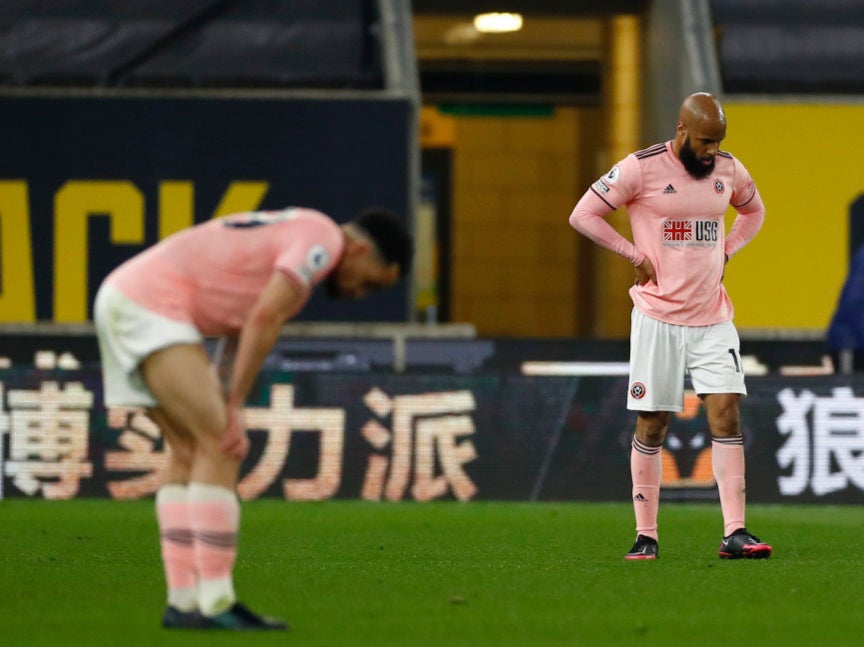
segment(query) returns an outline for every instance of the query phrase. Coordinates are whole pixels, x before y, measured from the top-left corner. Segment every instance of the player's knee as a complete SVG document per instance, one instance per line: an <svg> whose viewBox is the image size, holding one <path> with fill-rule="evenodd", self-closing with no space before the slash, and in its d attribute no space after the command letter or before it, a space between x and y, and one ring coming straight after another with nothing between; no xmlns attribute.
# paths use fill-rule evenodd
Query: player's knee
<svg viewBox="0 0 864 647"><path fill-rule="evenodd" d="M727 438L737 436L741 434L739 418L737 412L733 414L729 413L717 416L710 422L710 428L712 436L719 438Z"/></svg>
<svg viewBox="0 0 864 647"><path fill-rule="evenodd" d="M172 469L176 471L187 472L191 471L193 455L193 451L191 447L183 446L179 448L176 444L171 446L170 460L172 467Z"/></svg>
<svg viewBox="0 0 864 647"><path fill-rule="evenodd" d="M668 428L668 415L664 412L652 412L648 413L641 413L637 419L636 437L641 442L650 446L658 446L662 445L665 439Z"/></svg>
<svg viewBox="0 0 864 647"><path fill-rule="evenodd" d="M195 465L199 465L203 463L210 464L219 459L218 437L212 437L206 436L201 438L197 438L193 450L192 461Z"/></svg>
<svg viewBox="0 0 864 647"><path fill-rule="evenodd" d="M725 438L740 435L740 417L737 402L731 402L722 406L712 408L708 413L708 420L710 429L713 436L720 438Z"/></svg>
<svg viewBox="0 0 864 647"><path fill-rule="evenodd" d="M637 439L642 443L649 446L654 447L662 445L665 439L668 426L660 424L647 424L638 426L636 434Z"/></svg>
<svg viewBox="0 0 864 647"><path fill-rule="evenodd" d="M657 428L653 427L641 428L637 433L637 439L644 444L653 447L662 445L665 440L667 427L661 427Z"/></svg>
<svg viewBox="0 0 864 647"><path fill-rule="evenodd" d="M196 444L194 461L198 464L203 462L212 466L219 466L235 468L241 463L248 453L249 449L249 443L244 433L242 440L228 444L220 437L209 437L203 442Z"/></svg>

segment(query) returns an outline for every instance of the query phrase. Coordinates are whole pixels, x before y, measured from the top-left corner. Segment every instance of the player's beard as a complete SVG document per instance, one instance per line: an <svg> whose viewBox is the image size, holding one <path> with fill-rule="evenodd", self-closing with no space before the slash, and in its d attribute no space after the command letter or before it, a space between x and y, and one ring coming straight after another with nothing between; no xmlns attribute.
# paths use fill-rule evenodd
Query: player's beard
<svg viewBox="0 0 864 647"><path fill-rule="evenodd" d="M712 160L710 164L704 164L696 155L690 143L689 134L679 149L679 158L688 173L694 178L698 180L706 178L714 171L716 161Z"/></svg>

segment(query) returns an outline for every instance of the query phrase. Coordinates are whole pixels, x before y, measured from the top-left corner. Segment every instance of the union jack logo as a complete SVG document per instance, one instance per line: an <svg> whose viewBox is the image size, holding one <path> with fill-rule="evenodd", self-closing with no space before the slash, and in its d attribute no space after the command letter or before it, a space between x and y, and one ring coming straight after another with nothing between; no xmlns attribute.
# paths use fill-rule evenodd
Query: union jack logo
<svg viewBox="0 0 864 647"><path fill-rule="evenodd" d="M692 240L692 223L688 220L664 220L664 241L688 241Z"/></svg>

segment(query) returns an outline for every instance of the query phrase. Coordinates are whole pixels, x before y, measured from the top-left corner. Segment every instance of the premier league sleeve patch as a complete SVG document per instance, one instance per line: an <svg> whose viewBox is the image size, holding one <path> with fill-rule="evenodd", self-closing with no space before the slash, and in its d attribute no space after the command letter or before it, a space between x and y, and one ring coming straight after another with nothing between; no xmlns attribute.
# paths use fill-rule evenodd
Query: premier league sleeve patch
<svg viewBox="0 0 864 647"><path fill-rule="evenodd" d="M306 259L306 266L313 275L321 271L327 267L330 259L330 254L324 246L320 245L315 245L308 251Z"/></svg>
<svg viewBox="0 0 864 647"><path fill-rule="evenodd" d="M606 195L610 191L610 187L602 180L604 179L599 179L591 185L595 190L601 194Z"/></svg>
<svg viewBox="0 0 864 647"><path fill-rule="evenodd" d="M318 274L328 267L330 255L327 249L321 245L315 245L308 250L304 262L295 268L296 274L300 277L306 285L311 285L319 278Z"/></svg>
<svg viewBox="0 0 864 647"><path fill-rule="evenodd" d="M620 165L616 164L604 175L591 184L591 190L612 209L616 208L612 202L609 202L611 192L614 196L613 190L621 177L621 170Z"/></svg>

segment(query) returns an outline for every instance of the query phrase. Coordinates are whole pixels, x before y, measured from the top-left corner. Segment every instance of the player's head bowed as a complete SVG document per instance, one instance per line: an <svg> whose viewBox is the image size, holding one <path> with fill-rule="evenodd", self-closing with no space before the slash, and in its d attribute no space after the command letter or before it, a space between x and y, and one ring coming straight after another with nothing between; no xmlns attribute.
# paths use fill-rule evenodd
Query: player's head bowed
<svg viewBox="0 0 864 647"><path fill-rule="evenodd" d="M726 117L720 102L710 93L698 92L687 97L681 105L677 127L675 143L678 157L689 174L696 179L705 179L713 173L715 166L715 160L721 142L726 136Z"/></svg>
<svg viewBox="0 0 864 647"><path fill-rule="evenodd" d="M345 251L326 281L327 289L330 295L337 298L359 299L391 286L410 272L414 250L413 239L397 216L387 210L375 208L366 211L342 226L346 238Z"/></svg>

